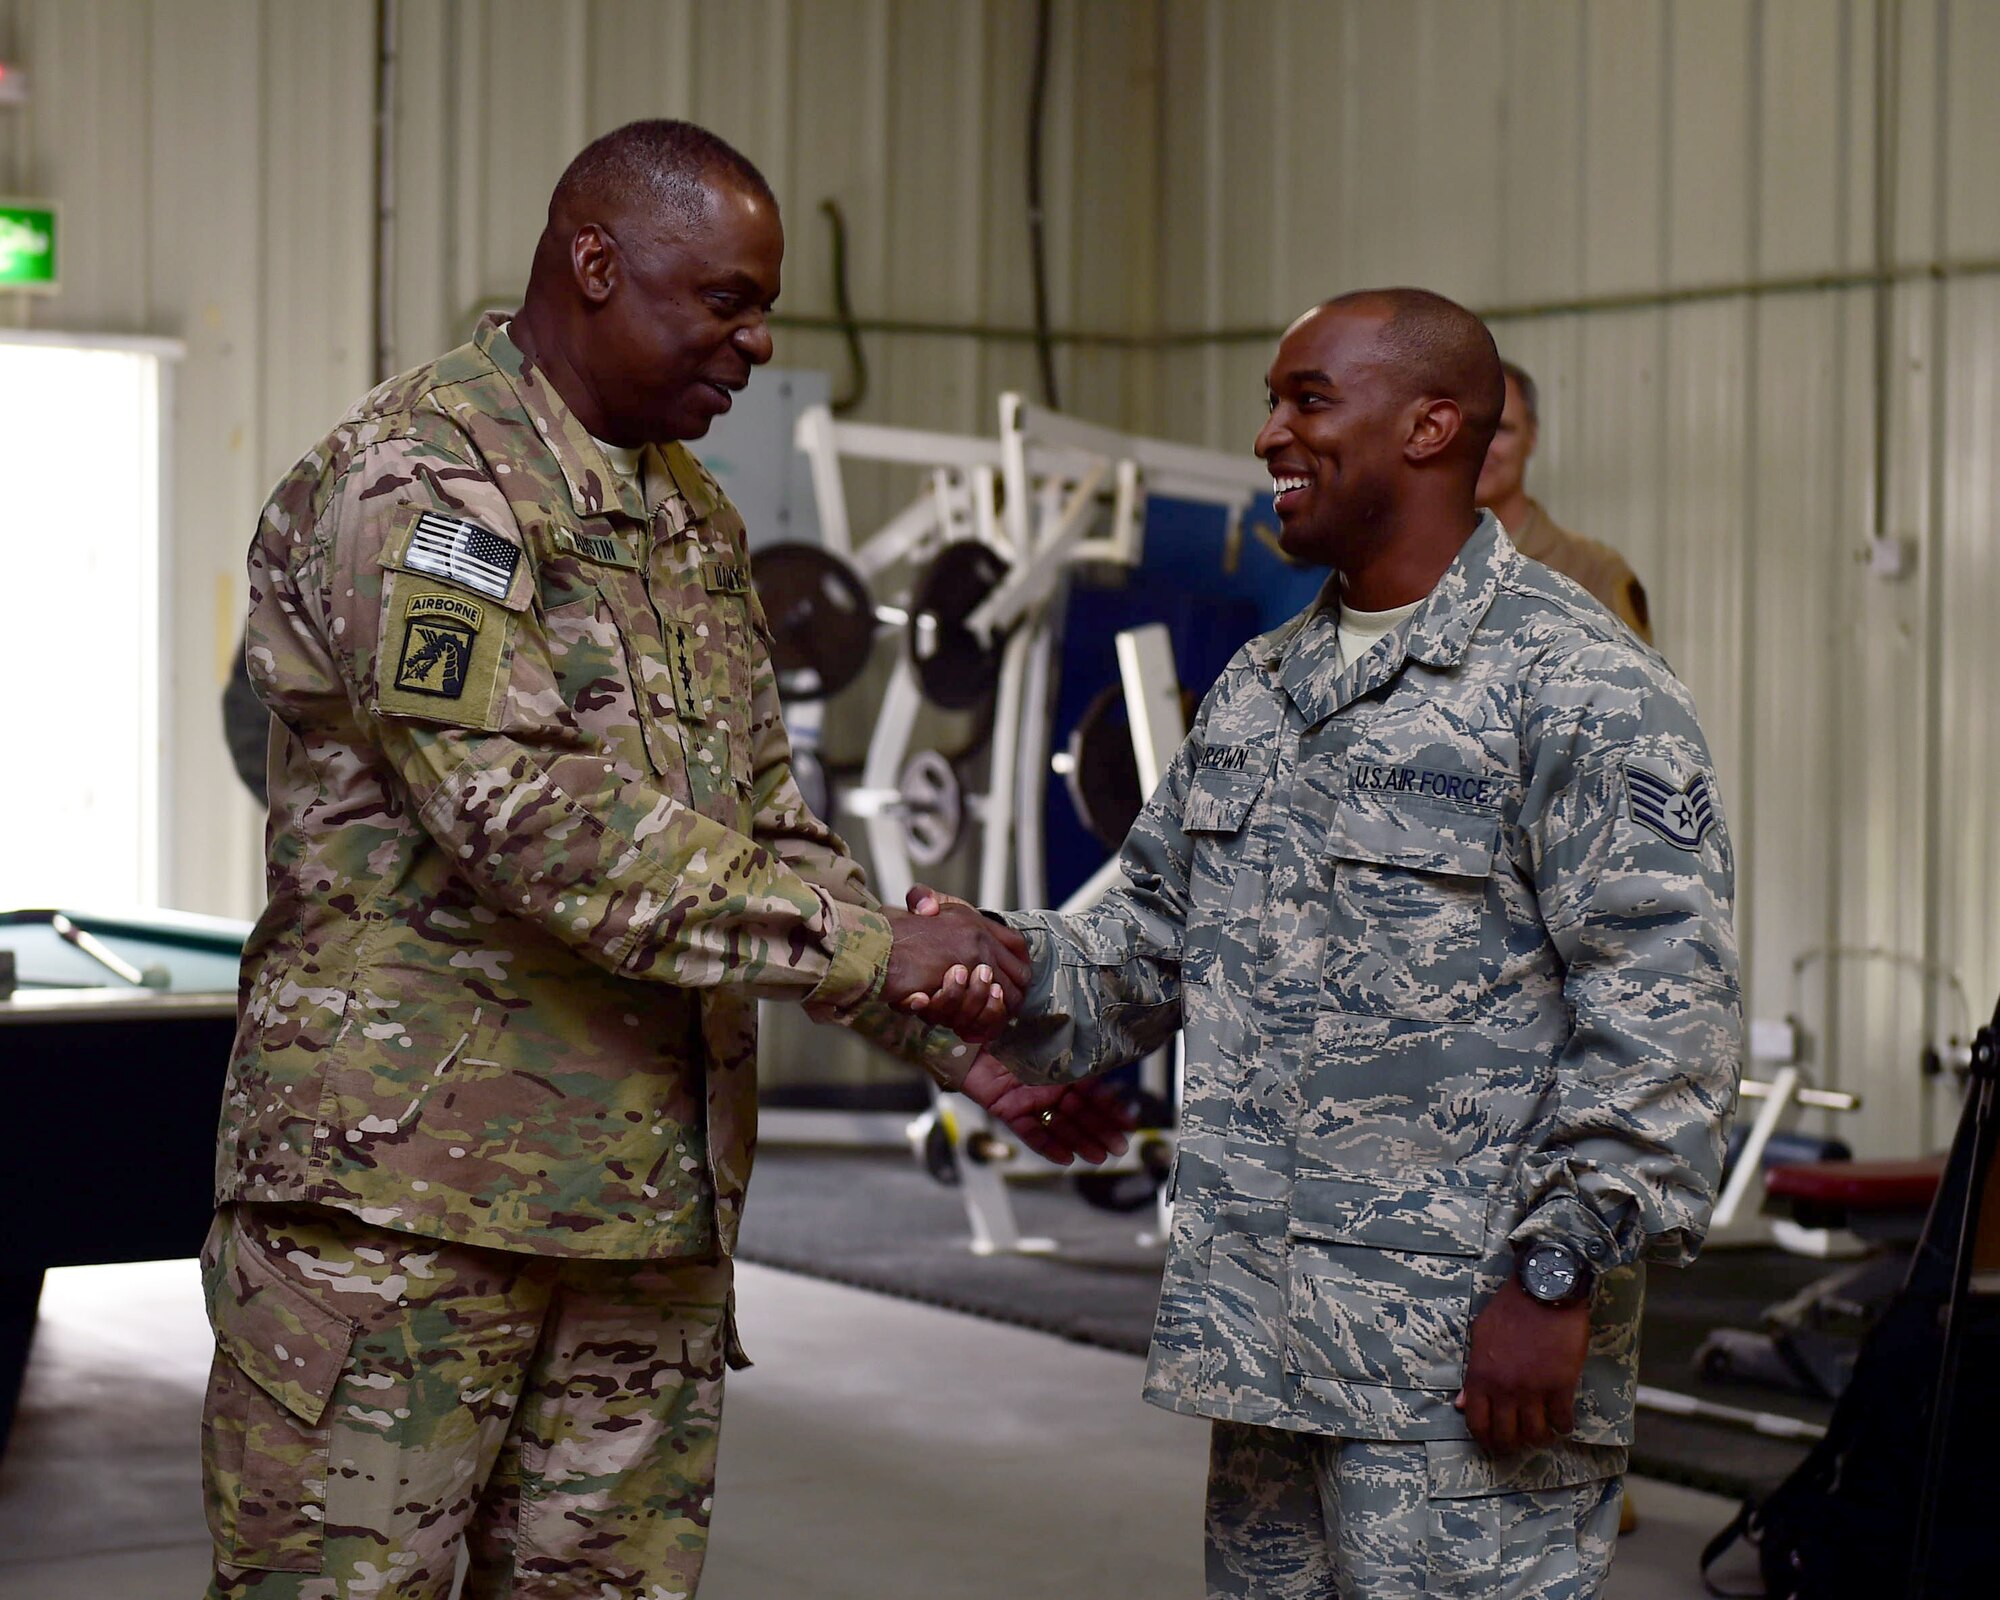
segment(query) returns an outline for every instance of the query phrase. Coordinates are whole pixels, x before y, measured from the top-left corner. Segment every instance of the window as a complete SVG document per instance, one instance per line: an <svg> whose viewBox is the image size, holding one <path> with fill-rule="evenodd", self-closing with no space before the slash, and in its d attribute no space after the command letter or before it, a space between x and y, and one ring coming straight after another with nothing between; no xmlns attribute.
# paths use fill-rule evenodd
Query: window
<svg viewBox="0 0 2000 1600"><path fill-rule="evenodd" d="M6 772L0 798L0 907L59 906L105 909L156 905L159 897L159 716L163 686L160 634L161 427L163 365L179 351L168 341L85 340L62 335L0 331L0 684Z"/></svg>

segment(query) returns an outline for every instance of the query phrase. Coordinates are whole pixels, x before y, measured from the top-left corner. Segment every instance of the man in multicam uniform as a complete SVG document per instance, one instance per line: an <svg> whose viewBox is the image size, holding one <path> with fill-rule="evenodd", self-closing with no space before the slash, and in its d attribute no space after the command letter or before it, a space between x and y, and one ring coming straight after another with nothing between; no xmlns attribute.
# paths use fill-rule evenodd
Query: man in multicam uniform
<svg viewBox="0 0 2000 1600"><path fill-rule="evenodd" d="M1501 417L1480 473L1475 502L1494 511L1520 553L1572 579L1620 618L1642 641L1652 643L1649 605L1644 587L1625 559L1610 546L1557 526L1540 503L1528 495L1525 485L1526 468L1538 442L1538 394L1534 379L1520 365L1505 361L1506 397Z"/></svg>
<svg viewBox="0 0 2000 1600"><path fill-rule="evenodd" d="M908 913L880 910L841 844L799 801L737 514L687 449L772 350L766 317L778 291L783 236L768 186L737 151L686 123L645 123L607 135L577 158L556 190L520 314L363 399L274 491L250 553L249 671L274 716L268 906L246 950L243 1010L221 1118L217 1221L203 1256L216 1345L203 1448L218 1597L443 1600L468 1542L468 1597L678 1597L694 1592L707 1536L724 1366L737 1364L730 1268L754 1139L755 1001L790 998L859 1028L981 1098L1010 1087L956 1038L886 1006L951 971L978 1001L948 1015L976 1038L1026 974L1016 937L968 913L933 940ZM1090 1106L1051 1100L1019 1124L1045 1150Z"/></svg>
<svg viewBox="0 0 2000 1600"><path fill-rule="evenodd" d="M1689 1261L1709 1215L1737 1079L1740 1025L1730 847L1690 698L1660 659L1568 583L1521 556L1472 494L1501 402L1499 359L1483 323L1437 295L1396 289L1347 296L1306 313L1285 335L1269 374L1272 413L1255 446L1272 471L1285 549L1336 569L1315 607L1236 655L1123 847L1123 884L1083 914L1010 914L1028 938L1036 973L1016 1024L992 1047L1025 1078L1081 1077L1142 1056L1185 1028L1186 1069L1171 1242L1145 1393L1155 1404L1214 1419L1207 1516L1209 1593L1216 1597L1591 1596L1607 1571L1632 1423L1644 1261Z"/></svg>

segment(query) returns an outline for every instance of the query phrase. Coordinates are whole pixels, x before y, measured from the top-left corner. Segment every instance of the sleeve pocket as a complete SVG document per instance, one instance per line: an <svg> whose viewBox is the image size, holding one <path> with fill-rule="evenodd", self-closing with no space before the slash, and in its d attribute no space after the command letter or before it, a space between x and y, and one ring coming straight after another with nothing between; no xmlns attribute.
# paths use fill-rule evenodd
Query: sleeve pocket
<svg viewBox="0 0 2000 1600"><path fill-rule="evenodd" d="M1184 801L1181 820L1183 831L1190 834L1233 834L1243 828L1265 780L1265 773L1201 768L1194 774Z"/></svg>
<svg viewBox="0 0 2000 1600"><path fill-rule="evenodd" d="M217 1342L208 1398L208 1513L218 1555L224 1563L259 1570L316 1573L321 1564L331 1426L326 1414L357 1328L280 1274L237 1234L208 1274L207 1295Z"/></svg>

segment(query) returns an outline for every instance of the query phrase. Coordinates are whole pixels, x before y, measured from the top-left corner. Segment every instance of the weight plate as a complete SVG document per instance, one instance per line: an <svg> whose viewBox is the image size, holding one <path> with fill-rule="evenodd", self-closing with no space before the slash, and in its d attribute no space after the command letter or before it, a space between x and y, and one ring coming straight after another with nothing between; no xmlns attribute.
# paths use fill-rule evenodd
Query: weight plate
<svg viewBox="0 0 2000 1600"><path fill-rule="evenodd" d="M913 864L932 868L948 858L961 837L965 815L962 789L955 769L941 753L922 749L911 756L900 775L897 814L904 831L906 848Z"/></svg>
<svg viewBox="0 0 2000 1600"><path fill-rule="evenodd" d="M1114 683L1097 693L1073 729L1068 745L1070 759L1064 782L1080 819L1093 836L1108 849L1119 849L1143 805L1136 760L1122 689Z"/></svg>
<svg viewBox="0 0 2000 1600"><path fill-rule="evenodd" d="M752 579L772 633L772 661L782 699L807 700L827 698L854 681L865 668L876 625L874 603L863 580L846 562L817 544L783 543L764 547L751 554Z"/></svg>
<svg viewBox="0 0 2000 1600"><path fill-rule="evenodd" d="M919 582L913 596L909 651L923 693L933 703L951 711L975 708L991 695L997 682L1004 639L998 636L984 645L963 622L998 586L1008 572L1005 561L989 547L971 539L945 545Z"/></svg>

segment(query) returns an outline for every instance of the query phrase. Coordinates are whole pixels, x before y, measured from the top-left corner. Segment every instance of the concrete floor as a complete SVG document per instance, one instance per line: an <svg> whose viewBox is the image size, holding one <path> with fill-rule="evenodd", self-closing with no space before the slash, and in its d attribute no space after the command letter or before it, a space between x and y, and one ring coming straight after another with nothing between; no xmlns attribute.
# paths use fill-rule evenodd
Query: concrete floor
<svg viewBox="0 0 2000 1600"><path fill-rule="evenodd" d="M996 1600L1069 1594L1166 1600L1200 1596L1199 1520L1206 1429L1139 1401L1140 1361L1009 1327L778 1272L744 1267L739 1290L744 1338L758 1366L732 1378L705 1600L766 1600L781 1593L813 1600ZM30 1379L0 1480L0 1600L195 1600L208 1575L194 1442L210 1348L192 1261L58 1271L49 1280ZM1733 1509L1723 1500L1644 1482L1641 1529L1622 1541L1609 1592L1613 1600L1675 1600L1701 1595L1694 1554Z"/></svg>

